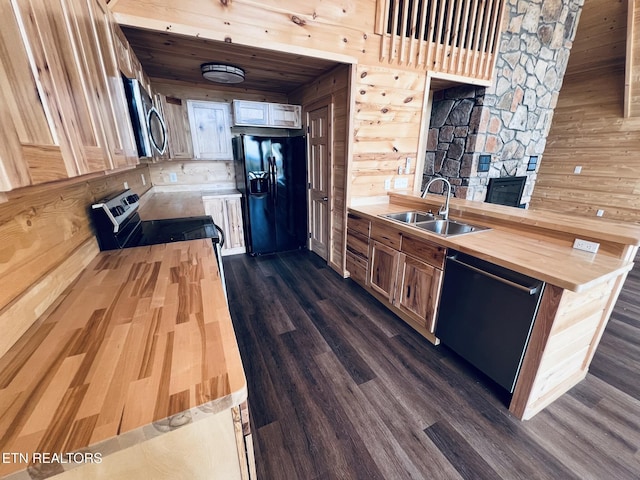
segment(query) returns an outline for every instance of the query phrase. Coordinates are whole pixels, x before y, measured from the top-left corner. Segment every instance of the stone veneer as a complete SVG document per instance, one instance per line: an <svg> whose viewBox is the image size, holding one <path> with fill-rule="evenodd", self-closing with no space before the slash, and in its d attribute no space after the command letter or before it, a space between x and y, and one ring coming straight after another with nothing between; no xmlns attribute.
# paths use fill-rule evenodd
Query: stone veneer
<svg viewBox="0 0 640 480"><path fill-rule="evenodd" d="M484 201L489 177L528 176L521 203L529 203L536 179L536 171L528 172L527 165L531 156L537 156L540 164L566 68L579 17L584 0L507 0L505 16L506 27L501 37L493 82L488 88L463 85L434 94L422 187L436 175L450 180L456 197ZM479 155L491 155L489 172L477 172ZM440 192L442 187L439 181L431 191Z"/></svg>

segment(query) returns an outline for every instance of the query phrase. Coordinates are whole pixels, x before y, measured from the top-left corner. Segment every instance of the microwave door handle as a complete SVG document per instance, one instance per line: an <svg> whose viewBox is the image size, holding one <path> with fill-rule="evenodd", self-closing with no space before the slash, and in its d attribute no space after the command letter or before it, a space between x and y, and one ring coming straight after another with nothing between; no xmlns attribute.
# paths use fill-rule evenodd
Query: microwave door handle
<svg viewBox="0 0 640 480"><path fill-rule="evenodd" d="M164 154L166 150L168 141L166 125L162 117L156 108L152 107L147 113L146 122L147 130L149 133L149 137L151 142L160 155ZM158 145L154 137L152 132L153 132L151 124L153 115L160 124L162 133L162 145Z"/></svg>

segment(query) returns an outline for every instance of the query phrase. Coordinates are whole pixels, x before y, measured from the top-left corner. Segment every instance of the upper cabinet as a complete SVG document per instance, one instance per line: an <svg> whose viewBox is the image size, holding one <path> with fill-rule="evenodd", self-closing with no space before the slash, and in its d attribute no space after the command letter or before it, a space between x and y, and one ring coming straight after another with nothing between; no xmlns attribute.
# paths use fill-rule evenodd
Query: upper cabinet
<svg viewBox="0 0 640 480"><path fill-rule="evenodd" d="M239 126L253 126L297 129L302 128L301 115L301 106L297 105L281 104L241 100L233 100L234 120L234 125Z"/></svg>
<svg viewBox="0 0 640 480"><path fill-rule="evenodd" d="M158 95L163 114L166 124L168 139L168 155L169 159L184 160L190 160L194 158L192 141L189 123L188 110L187 111L186 101L176 97L162 95Z"/></svg>
<svg viewBox="0 0 640 480"><path fill-rule="evenodd" d="M232 160L233 156L230 125L230 113L229 104L222 102L199 101L189 100L187 102L190 127L193 144L193 155L195 159L218 160Z"/></svg>
<svg viewBox="0 0 640 480"><path fill-rule="evenodd" d="M0 81L3 86L0 96L4 107L0 113L0 188L5 191L17 188L130 165L137 163L131 130L126 113L126 101L116 62L115 52L110 42L112 21L109 13L100 0L14 0L0 3Z"/></svg>

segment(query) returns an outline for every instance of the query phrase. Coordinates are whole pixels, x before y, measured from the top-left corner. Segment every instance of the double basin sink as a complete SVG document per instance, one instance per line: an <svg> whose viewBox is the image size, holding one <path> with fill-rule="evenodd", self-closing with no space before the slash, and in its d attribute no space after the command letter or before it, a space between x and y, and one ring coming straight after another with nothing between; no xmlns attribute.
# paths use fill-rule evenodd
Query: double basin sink
<svg viewBox="0 0 640 480"><path fill-rule="evenodd" d="M407 211L380 215L383 217L413 226L420 229L446 237L464 234L481 231L490 229L487 227L474 225L463 223L453 220L436 218L434 214L418 211Z"/></svg>

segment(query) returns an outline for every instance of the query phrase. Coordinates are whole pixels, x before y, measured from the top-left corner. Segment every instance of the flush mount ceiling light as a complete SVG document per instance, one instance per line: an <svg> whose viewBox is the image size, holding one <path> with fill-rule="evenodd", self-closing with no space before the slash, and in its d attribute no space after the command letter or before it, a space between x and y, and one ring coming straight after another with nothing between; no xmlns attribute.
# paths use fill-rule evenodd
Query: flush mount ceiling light
<svg viewBox="0 0 640 480"><path fill-rule="evenodd" d="M245 73L243 69L229 65L214 63L205 63L201 65L201 71L204 78L210 81L219 83L232 84L241 83L245 77Z"/></svg>

